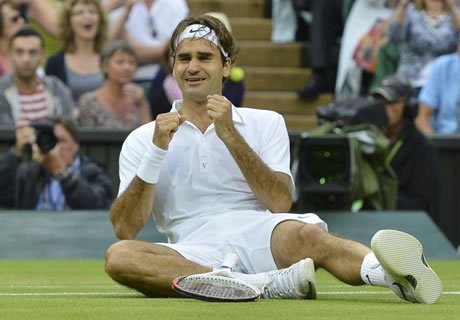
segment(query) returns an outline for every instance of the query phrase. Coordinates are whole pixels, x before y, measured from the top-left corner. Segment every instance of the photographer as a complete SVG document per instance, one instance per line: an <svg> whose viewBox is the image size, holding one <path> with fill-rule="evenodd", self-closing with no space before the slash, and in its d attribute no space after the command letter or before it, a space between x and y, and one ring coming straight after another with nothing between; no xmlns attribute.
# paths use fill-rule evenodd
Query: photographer
<svg viewBox="0 0 460 320"><path fill-rule="evenodd" d="M399 76L389 76L383 80L380 86L373 90L372 95L379 103L370 105L359 110L352 122L357 123L372 123L378 126L385 134L391 143L386 161L390 164L398 178L398 187L397 210L423 210L429 213L433 210L436 188L436 164L434 147L416 127L414 121L416 114L416 109L410 102L412 91L410 83Z"/></svg>
<svg viewBox="0 0 460 320"><path fill-rule="evenodd" d="M16 131L16 144L13 149L0 155L0 174L2 178L0 184L0 207L23 209L52 210L92 209L104 209L108 208L112 199L112 185L110 179L104 170L98 165L79 153L79 147L76 130L72 122L68 118L53 118L51 123L39 123L19 122Z"/></svg>

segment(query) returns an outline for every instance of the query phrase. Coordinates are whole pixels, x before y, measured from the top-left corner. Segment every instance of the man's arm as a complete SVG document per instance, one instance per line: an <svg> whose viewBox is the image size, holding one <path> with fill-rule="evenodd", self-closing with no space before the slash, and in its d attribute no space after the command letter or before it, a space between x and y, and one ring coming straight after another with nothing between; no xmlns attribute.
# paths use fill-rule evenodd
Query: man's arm
<svg viewBox="0 0 460 320"><path fill-rule="evenodd" d="M51 35L56 37L59 33L58 26L58 10L57 5L53 3L49 0L17 0L17 3L23 3L28 5L27 18L37 23L47 32Z"/></svg>
<svg viewBox="0 0 460 320"><path fill-rule="evenodd" d="M128 35L128 40L133 47L136 53L136 55L140 64L158 63L161 62L167 48L167 44L151 45L146 45L137 43L131 40Z"/></svg>
<svg viewBox="0 0 460 320"><path fill-rule="evenodd" d="M275 213L280 212L289 212L292 202L291 178L287 174L280 172L276 172L270 169L250 147L236 130L223 140L228 149L237 163L252 190L260 201L271 211Z"/></svg>
<svg viewBox="0 0 460 320"><path fill-rule="evenodd" d="M269 168L251 148L235 128L232 119L231 105L229 101L221 96L213 95L208 100L208 113L215 123L217 134L224 143L235 160L247 181L251 189L262 204L274 213L281 212L289 212L292 204L291 178L286 174L281 172L276 172Z"/></svg>
<svg viewBox="0 0 460 320"><path fill-rule="evenodd" d="M135 176L128 187L113 203L110 210L110 218L114 228L115 235L120 239L134 239L139 232L143 227L150 217L153 206L155 185L144 182L139 177Z"/></svg>
<svg viewBox="0 0 460 320"><path fill-rule="evenodd" d="M431 134L433 133L433 129L431 123L431 121L433 113L433 109L431 108L427 105L423 103L422 102L419 106L418 114L415 121L417 127L422 133L427 134Z"/></svg>
<svg viewBox="0 0 460 320"><path fill-rule="evenodd" d="M155 123L155 129L153 140L144 142L149 144L144 154L139 155L131 154L125 149L130 148L124 145L120 157L120 178L125 179L121 170L136 172L136 174L125 190L114 202L110 211L110 217L117 237L121 239L133 239L143 227L150 217L154 201L155 186L157 182L162 162L166 154L170 142L178 128L185 120L185 117L180 116L176 113L165 113L158 116Z"/></svg>

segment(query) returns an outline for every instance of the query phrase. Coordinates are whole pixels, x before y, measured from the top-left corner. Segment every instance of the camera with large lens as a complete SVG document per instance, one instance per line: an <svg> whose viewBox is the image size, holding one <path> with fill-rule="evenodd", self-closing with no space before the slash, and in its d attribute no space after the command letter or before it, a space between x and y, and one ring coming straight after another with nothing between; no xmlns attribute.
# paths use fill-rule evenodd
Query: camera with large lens
<svg viewBox="0 0 460 320"><path fill-rule="evenodd" d="M38 122L35 122L30 125L36 130L36 139L35 141L37 145L42 153L47 153L55 147L58 141L58 140L54 133L54 124L50 121L42 121Z"/></svg>

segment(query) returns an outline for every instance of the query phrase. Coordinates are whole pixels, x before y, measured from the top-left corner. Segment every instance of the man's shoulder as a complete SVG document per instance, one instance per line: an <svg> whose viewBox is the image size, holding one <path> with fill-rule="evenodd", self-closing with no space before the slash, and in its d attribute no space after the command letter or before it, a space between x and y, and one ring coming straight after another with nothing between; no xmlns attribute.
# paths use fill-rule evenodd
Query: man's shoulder
<svg viewBox="0 0 460 320"><path fill-rule="evenodd" d="M58 94L59 95L64 93L67 94L71 94L71 91L69 87L61 80L55 76L53 75L46 75L39 78L41 79L41 80L45 86L47 88L53 92L54 94Z"/></svg>
<svg viewBox="0 0 460 320"><path fill-rule="evenodd" d="M5 89L11 85L13 81L13 78L11 74L7 75L5 75L1 77L0 78L0 88L3 90L0 90L1 94L3 94L4 90Z"/></svg>
<svg viewBox="0 0 460 320"><path fill-rule="evenodd" d="M152 140L154 131L155 129L155 121L151 121L138 127L129 133L129 134L125 140L125 144L146 144L150 141Z"/></svg>
<svg viewBox="0 0 460 320"><path fill-rule="evenodd" d="M243 115L250 117L259 117L261 116L269 118L274 118L281 117L281 115L275 111L267 109L256 108L252 107L240 107L235 109Z"/></svg>
<svg viewBox="0 0 460 320"><path fill-rule="evenodd" d="M436 58L433 64L433 68L440 68L448 70L451 70L451 65L460 63L460 55L456 52L454 53L448 54L440 56Z"/></svg>
<svg viewBox="0 0 460 320"><path fill-rule="evenodd" d="M235 108L237 113L239 113L245 123L259 123L263 124L274 123L280 121L284 121L282 115L272 110L255 108L247 107L238 107L240 108Z"/></svg>

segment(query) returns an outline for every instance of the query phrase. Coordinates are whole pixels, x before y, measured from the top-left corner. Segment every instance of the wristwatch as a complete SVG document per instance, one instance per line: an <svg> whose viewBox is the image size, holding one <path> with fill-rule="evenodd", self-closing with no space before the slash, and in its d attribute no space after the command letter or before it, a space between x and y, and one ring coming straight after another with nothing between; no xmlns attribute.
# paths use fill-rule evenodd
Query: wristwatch
<svg viewBox="0 0 460 320"><path fill-rule="evenodd" d="M68 177L70 174L70 172L67 167L56 172L57 173L53 176L59 181L61 181Z"/></svg>

